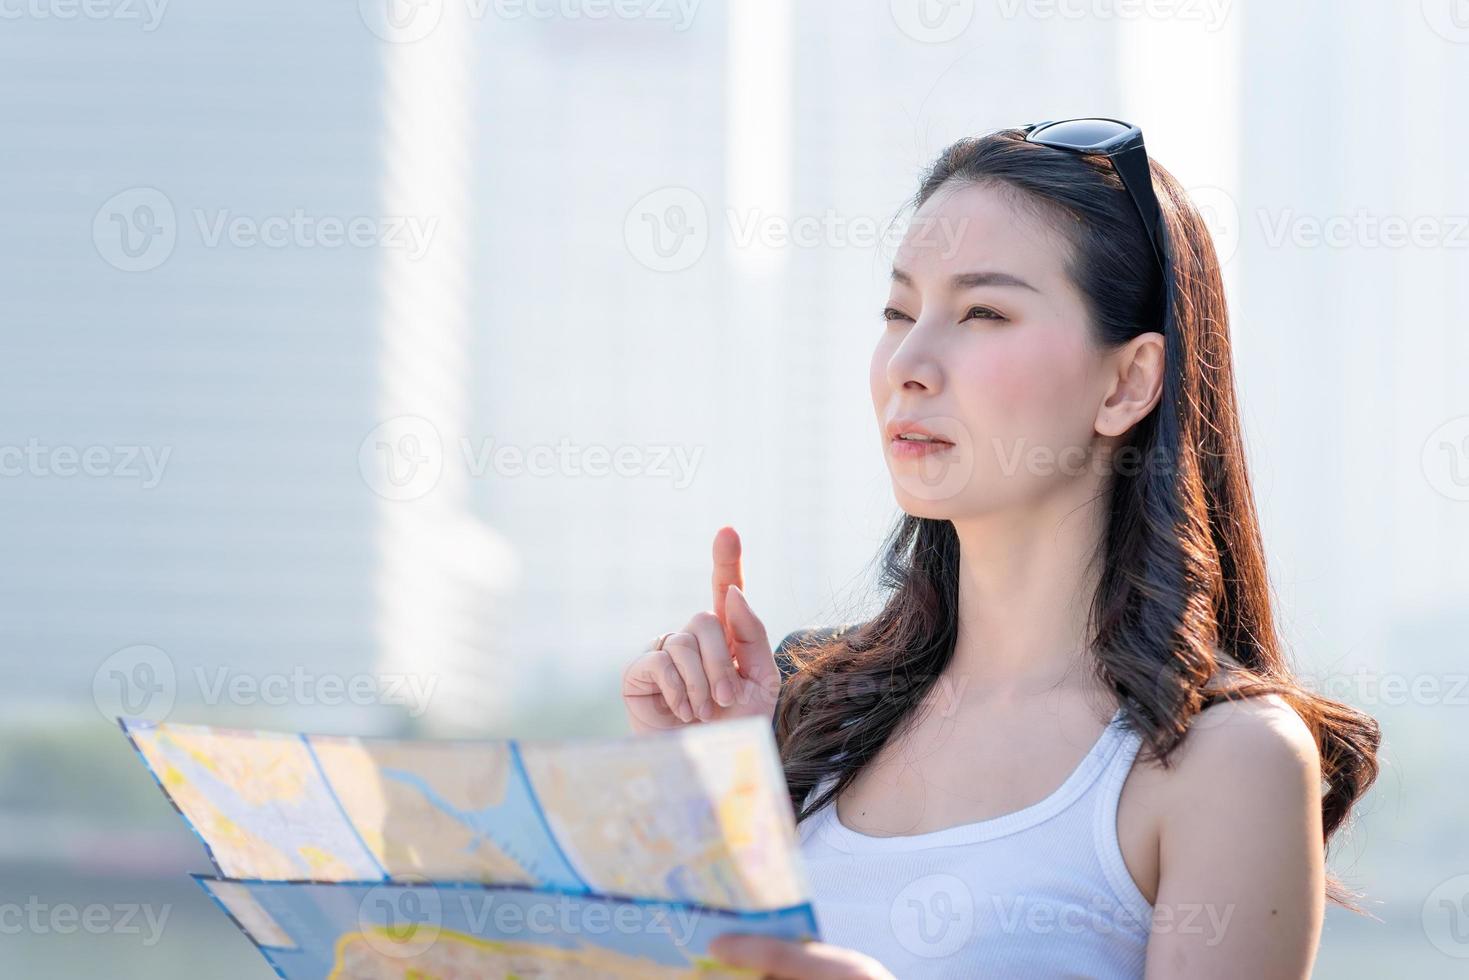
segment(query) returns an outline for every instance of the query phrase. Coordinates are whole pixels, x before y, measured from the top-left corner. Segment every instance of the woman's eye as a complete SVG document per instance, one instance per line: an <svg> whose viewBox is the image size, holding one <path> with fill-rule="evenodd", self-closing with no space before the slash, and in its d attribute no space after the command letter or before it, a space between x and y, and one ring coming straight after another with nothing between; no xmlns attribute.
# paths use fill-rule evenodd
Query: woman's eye
<svg viewBox="0 0 1469 980"><path fill-rule="evenodd" d="M977 306L969 309L966 313L961 322L974 318L994 320L1006 320L1005 316L987 307ZM908 315L892 307L885 307L882 312L882 318L886 321L907 320L911 319Z"/></svg>

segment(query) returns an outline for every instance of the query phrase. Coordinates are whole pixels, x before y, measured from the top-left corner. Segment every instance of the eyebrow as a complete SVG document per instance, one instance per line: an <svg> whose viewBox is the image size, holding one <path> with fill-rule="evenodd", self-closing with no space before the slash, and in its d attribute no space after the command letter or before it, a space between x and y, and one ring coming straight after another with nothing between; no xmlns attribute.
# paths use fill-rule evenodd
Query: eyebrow
<svg viewBox="0 0 1469 980"><path fill-rule="evenodd" d="M996 271L978 271L952 275L950 282L954 289L963 289L990 286L1006 286L1026 289L1038 293L1036 288L1024 280L1010 274ZM892 280L909 286L915 285L912 276L906 272L894 266L891 273Z"/></svg>

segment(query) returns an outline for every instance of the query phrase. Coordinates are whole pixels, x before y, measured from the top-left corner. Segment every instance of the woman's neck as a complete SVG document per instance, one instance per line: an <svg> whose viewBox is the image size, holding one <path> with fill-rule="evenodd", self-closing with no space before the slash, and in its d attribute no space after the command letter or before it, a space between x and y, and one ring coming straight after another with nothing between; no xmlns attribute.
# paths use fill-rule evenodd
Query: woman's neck
<svg viewBox="0 0 1469 980"><path fill-rule="evenodd" d="M1106 524L1106 497L1087 481L1079 480L1062 491L1022 510L1006 510L955 523L960 549L958 600L958 637L954 657L946 673L972 697L1005 700L1020 699L1064 685L1097 688L1088 644L1088 613L1100 569L1095 560Z"/></svg>

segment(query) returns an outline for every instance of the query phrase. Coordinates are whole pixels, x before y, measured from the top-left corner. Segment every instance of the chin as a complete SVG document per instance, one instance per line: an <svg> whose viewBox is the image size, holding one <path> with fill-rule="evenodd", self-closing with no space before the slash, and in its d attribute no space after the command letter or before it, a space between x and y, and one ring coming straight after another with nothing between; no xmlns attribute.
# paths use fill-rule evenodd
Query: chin
<svg viewBox="0 0 1469 980"><path fill-rule="evenodd" d="M936 519L953 519L976 510L974 474L971 457L964 455L957 466L951 461L940 467L915 465L907 463L891 466L889 470L894 496L901 509L914 516Z"/></svg>
<svg viewBox="0 0 1469 980"><path fill-rule="evenodd" d="M935 507L930 504L919 506L914 506L900 502L899 507L910 517L934 520L952 520L952 515L943 508Z"/></svg>
<svg viewBox="0 0 1469 980"><path fill-rule="evenodd" d="M940 520L952 520L971 510L962 500L956 498L938 499L926 499L908 492L895 483L894 495L899 508L912 517Z"/></svg>

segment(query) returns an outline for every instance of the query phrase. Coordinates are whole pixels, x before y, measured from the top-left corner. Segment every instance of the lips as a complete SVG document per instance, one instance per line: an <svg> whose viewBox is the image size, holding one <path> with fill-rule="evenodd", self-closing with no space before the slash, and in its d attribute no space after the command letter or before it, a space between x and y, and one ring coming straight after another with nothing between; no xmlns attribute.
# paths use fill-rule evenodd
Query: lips
<svg viewBox="0 0 1469 980"><path fill-rule="evenodd" d="M888 441L909 444L953 446L952 441L914 421L898 419L891 422L884 428Z"/></svg>

